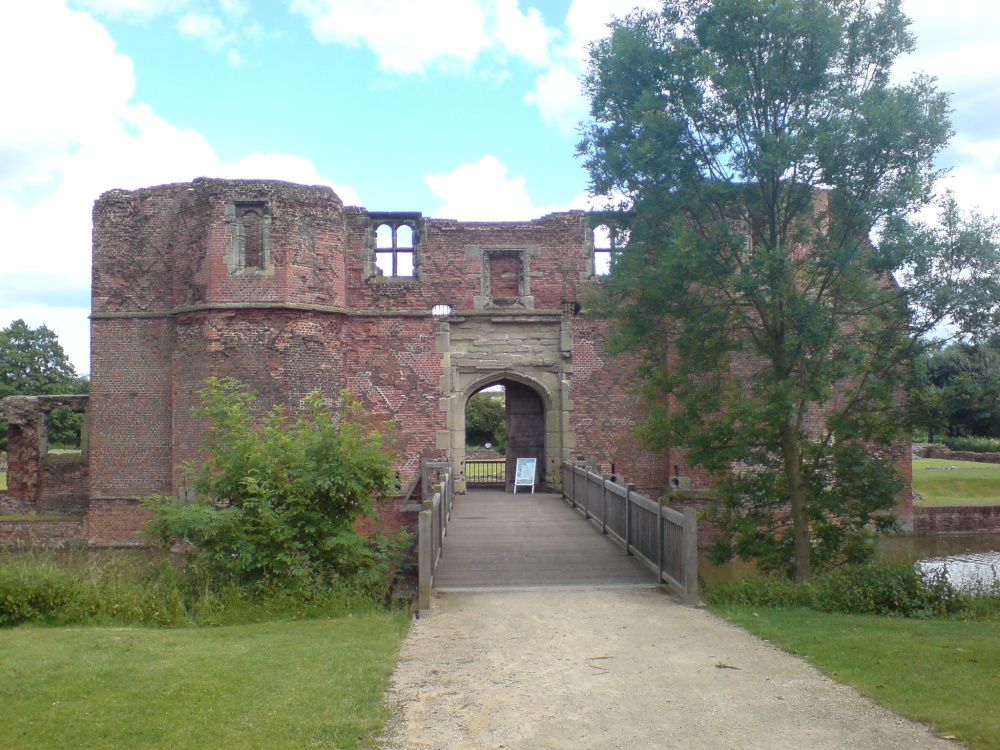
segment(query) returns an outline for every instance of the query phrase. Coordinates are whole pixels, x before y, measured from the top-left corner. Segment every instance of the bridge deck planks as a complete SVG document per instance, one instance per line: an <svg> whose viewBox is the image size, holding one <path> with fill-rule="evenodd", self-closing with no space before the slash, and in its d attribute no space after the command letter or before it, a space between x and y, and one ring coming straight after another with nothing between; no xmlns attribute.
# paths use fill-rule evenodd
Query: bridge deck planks
<svg viewBox="0 0 1000 750"><path fill-rule="evenodd" d="M497 490L473 490L464 496L457 496L434 585L439 590L475 588L593 585L655 585L655 574L616 545L556 494L520 492L513 494Z"/></svg>

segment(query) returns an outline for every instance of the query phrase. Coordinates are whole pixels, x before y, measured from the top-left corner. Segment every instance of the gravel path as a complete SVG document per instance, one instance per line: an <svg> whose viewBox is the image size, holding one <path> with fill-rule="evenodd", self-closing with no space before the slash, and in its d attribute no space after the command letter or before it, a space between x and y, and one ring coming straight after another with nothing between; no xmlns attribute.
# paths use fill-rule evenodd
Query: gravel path
<svg viewBox="0 0 1000 750"><path fill-rule="evenodd" d="M394 715L383 744L384 750L572 749L649 748L845 750L872 749L912 750L960 748L958 743L934 737L922 726L903 720L797 659L702 610L681 606L654 588L565 588L445 593L435 602L432 617L416 621L402 648L389 699Z"/></svg>

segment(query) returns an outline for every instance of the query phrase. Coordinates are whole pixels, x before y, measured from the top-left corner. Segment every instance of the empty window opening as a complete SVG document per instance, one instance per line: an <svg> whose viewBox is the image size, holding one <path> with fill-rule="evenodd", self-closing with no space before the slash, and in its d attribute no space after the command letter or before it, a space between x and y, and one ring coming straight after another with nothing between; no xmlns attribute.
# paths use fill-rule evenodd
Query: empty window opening
<svg viewBox="0 0 1000 750"><path fill-rule="evenodd" d="M450 315L452 312L452 306L445 304L437 304L432 309L432 315L436 317L444 317Z"/></svg>
<svg viewBox="0 0 1000 750"><path fill-rule="evenodd" d="M601 224L593 228L594 252L594 276L605 276L610 274L614 262L622 253L628 242L628 230L620 226Z"/></svg>
<svg viewBox="0 0 1000 750"><path fill-rule="evenodd" d="M414 257L414 233L412 227L406 224L395 225L382 222L375 230L375 262L382 275L388 277L414 277L415 266Z"/></svg>
<svg viewBox="0 0 1000 750"><path fill-rule="evenodd" d="M489 263L490 273L490 282L491 298L515 298L520 296L520 256L514 253L491 254Z"/></svg>
<svg viewBox="0 0 1000 750"><path fill-rule="evenodd" d="M57 407L45 412L45 447L49 450L64 450L77 451L81 449L83 441L83 431L84 413L68 407Z"/></svg>
<svg viewBox="0 0 1000 750"><path fill-rule="evenodd" d="M263 268L263 246L262 217L256 210L250 209L245 211L241 218L244 234L244 267L251 268Z"/></svg>

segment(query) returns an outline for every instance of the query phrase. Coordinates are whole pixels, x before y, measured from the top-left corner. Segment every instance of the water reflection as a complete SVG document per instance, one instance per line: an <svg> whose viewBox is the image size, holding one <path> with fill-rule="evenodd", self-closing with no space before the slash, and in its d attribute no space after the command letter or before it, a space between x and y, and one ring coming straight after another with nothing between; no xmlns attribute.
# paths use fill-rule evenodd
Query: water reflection
<svg viewBox="0 0 1000 750"><path fill-rule="evenodd" d="M886 540L882 548L889 558L914 562L927 572L945 570L950 582L959 587L992 586L1000 580L1000 536L983 534L958 534L950 535L896 537Z"/></svg>
<svg viewBox="0 0 1000 750"><path fill-rule="evenodd" d="M958 587L974 586L980 583L988 586L1000 582L1000 535L978 534L957 534L951 535L917 536L900 536L886 538L882 545L883 552L889 559L913 562L928 571L945 569L950 580ZM729 580L736 580L753 575L755 569L753 564L737 560L722 566L710 565L706 551L699 552L699 572L707 585Z"/></svg>

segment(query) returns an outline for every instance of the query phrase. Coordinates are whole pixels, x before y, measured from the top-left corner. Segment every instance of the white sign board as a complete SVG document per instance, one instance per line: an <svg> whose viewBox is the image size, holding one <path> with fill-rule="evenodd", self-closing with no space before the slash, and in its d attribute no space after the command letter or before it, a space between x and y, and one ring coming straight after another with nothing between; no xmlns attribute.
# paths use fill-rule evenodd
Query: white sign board
<svg viewBox="0 0 1000 750"><path fill-rule="evenodd" d="M516 492L518 486L530 486L534 492L536 468L536 458L516 458L516 467L514 487L513 491Z"/></svg>

